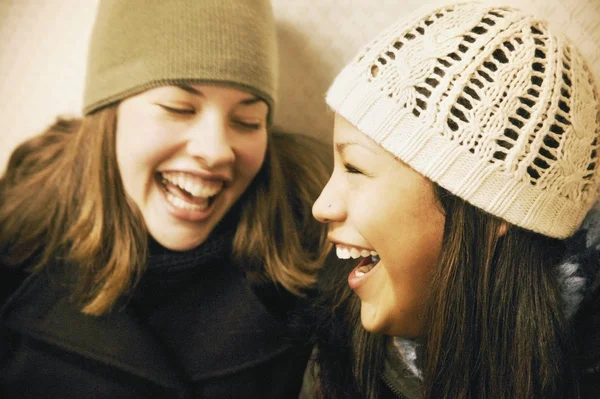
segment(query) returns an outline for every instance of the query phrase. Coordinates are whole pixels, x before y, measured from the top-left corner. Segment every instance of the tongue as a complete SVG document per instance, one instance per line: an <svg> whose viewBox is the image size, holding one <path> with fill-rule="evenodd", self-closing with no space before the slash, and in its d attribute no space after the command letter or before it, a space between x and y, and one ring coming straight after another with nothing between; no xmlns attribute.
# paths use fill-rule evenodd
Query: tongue
<svg viewBox="0 0 600 399"><path fill-rule="evenodd" d="M165 187L171 194L175 195L185 201L192 204L201 205L205 205L209 198L203 197L195 197L186 191L182 189L178 186L173 184L166 180L162 180Z"/></svg>
<svg viewBox="0 0 600 399"><path fill-rule="evenodd" d="M357 269L357 272L362 272L360 273L366 274L372 270L374 266L373 264L369 264L371 265L361 266Z"/></svg>
<svg viewBox="0 0 600 399"><path fill-rule="evenodd" d="M375 266L375 265L373 261L372 256L366 256L360 263L355 270L355 274L362 277L363 276L370 272Z"/></svg>

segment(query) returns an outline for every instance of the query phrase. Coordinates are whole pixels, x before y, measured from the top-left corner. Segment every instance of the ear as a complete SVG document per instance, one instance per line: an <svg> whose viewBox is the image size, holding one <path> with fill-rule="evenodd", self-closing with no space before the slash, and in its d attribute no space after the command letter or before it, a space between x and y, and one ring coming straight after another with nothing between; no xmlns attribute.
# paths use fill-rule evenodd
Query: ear
<svg viewBox="0 0 600 399"><path fill-rule="evenodd" d="M499 238L506 234L510 226L508 222L504 221L502 221L502 222L499 228L498 227L498 232L497 237Z"/></svg>

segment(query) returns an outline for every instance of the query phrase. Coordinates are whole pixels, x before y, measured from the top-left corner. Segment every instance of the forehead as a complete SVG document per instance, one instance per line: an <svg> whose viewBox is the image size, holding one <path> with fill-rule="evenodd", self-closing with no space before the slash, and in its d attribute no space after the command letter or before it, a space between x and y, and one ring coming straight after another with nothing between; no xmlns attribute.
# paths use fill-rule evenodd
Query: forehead
<svg viewBox="0 0 600 399"><path fill-rule="evenodd" d="M336 113L334 125L334 144L335 152L343 156L348 148L348 155L354 154L360 157L362 163L379 168L385 168L389 171L395 169L404 171L409 170L411 174L417 175L422 178L421 174L413 169L412 167L383 148L343 117ZM353 153L352 149L360 149L361 153Z"/></svg>
<svg viewBox="0 0 600 399"><path fill-rule="evenodd" d="M366 135L344 118L338 114L336 114L334 124L334 140L338 143L356 144L366 148L374 152L384 152L384 150Z"/></svg>
<svg viewBox="0 0 600 399"><path fill-rule="evenodd" d="M182 98L198 100L198 101L213 100L222 101L247 108L268 109L268 104L262 99L254 94L244 90L222 84L168 84L152 88L128 98L147 98L151 99L170 98Z"/></svg>

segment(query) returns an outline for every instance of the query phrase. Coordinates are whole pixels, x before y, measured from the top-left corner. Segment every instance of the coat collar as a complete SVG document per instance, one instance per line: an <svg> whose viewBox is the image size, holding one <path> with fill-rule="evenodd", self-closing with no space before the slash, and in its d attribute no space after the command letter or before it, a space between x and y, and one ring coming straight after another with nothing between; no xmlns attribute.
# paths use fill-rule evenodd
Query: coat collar
<svg viewBox="0 0 600 399"><path fill-rule="evenodd" d="M565 314L568 319L572 318L578 310L582 302L600 282L599 276L600 262L600 201L588 212L579 230L567 240L567 253L564 261L556 267L557 276L565 309Z"/></svg>
<svg viewBox="0 0 600 399"><path fill-rule="evenodd" d="M46 273L30 276L6 304L0 316L0 326L4 324L19 333L147 379L167 388L181 388L183 381L196 380L230 374L271 358L289 349L292 343L285 341L285 326L275 320L253 293L243 275L232 267L211 267L211 272L193 281L176 297L163 304L149 317L140 317L132 301L103 316L95 317L84 315L68 300L64 288Z"/></svg>

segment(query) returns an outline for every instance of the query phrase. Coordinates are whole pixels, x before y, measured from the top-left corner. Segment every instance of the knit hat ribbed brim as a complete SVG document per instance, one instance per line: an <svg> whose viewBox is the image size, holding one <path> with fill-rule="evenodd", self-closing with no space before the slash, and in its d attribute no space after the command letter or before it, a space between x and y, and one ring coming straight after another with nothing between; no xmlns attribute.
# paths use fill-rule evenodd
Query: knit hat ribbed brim
<svg viewBox="0 0 600 399"><path fill-rule="evenodd" d="M436 183L472 204L515 225L552 237L565 238L575 231L596 199L599 180L598 149L600 130L600 98L591 72L574 45L549 29L546 23L513 9L472 2L446 6L393 26L370 43L338 76L328 92L327 101L331 108L388 151Z"/></svg>

